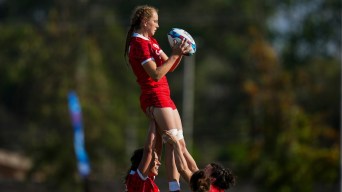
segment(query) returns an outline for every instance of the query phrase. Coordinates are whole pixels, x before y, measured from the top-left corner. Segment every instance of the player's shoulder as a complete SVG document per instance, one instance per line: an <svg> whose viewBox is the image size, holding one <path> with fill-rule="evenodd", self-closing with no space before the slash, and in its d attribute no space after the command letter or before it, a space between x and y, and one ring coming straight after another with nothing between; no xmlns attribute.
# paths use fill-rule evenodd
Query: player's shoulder
<svg viewBox="0 0 342 192"><path fill-rule="evenodd" d="M133 33L132 36L132 41L139 42L145 42L145 43L150 41L150 38L148 38L138 33Z"/></svg>
<svg viewBox="0 0 342 192"><path fill-rule="evenodd" d="M127 177L127 179L129 182L132 181L137 180L138 175L137 175L136 171L132 170L131 170Z"/></svg>
<svg viewBox="0 0 342 192"><path fill-rule="evenodd" d="M210 189L209 192L223 192L225 191L213 185L210 185Z"/></svg>
<svg viewBox="0 0 342 192"><path fill-rule="evenodd" d="M131 170L127 178L127 180L125 184L126 184L126 188L127 192L136 192L137 189L141 189L142 187L141 188L142 183L141 180L135 171Z"/></svg>
<svg viewBox="0 0 342 192"><path fill-rule="evenodd" d="M141 49L145 49L149 47L151 43L150 40L148 40L138 37L132 37L130 44L131 47L134 48Z"/></svg>
<svg viewBox="0 0 342 192"><path fill-rule="evenodd" d="M136 45L134 46L147 44L150 42L145 40L144 40L140 38L134 37L133 36L130 43L132 47L133 44L133 46Z"/></svg>

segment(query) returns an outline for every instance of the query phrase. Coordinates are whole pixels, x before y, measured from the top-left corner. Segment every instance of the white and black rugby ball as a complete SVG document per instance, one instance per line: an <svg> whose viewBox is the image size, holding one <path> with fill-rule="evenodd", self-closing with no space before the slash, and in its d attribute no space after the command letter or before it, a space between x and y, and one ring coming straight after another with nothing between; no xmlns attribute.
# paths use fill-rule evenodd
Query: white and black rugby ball
<svg viewBox="0 0 342 192"><path fill-rule="evenodd" d="M186 31L182 29L178 28L172 28L172 30L167 34L169 43L171 47L173 47L175 43L181 42L184 39L186 39L186 43L191 46L191 50L186 54L184 55L190 56L194 54L195 54L196 50L196 44L194 40L190 34Z"/></svg>

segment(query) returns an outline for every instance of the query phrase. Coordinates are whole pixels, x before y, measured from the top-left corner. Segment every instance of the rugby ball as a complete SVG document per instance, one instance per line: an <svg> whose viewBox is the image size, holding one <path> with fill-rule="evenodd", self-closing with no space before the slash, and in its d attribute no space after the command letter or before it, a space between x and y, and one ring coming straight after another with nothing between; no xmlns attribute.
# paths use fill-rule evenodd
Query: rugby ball
<svg viewBox="0 0 342 192"><path fill-rule="evenodd" d="M171 47L173 47L175 43L182 42L183 39L186 39L186 43L191 46L191 50L186 54L184 55L190 56L194 54L195 54L196 50L196 44L194 40L190 34L186 31L182 29L178 28L172 28L170 32L167 34L169 43Z"/></svg>

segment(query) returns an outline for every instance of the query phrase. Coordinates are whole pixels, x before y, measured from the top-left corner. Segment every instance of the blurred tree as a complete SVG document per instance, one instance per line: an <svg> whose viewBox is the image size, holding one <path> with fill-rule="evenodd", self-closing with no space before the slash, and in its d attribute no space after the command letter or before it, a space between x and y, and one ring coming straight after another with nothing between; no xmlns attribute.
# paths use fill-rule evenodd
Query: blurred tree
<svg viewBox="0 0 342 192"><path fill-rule="evenodd" d="M264 192L266 189L270 191L312 191L317 187L316 183L324 183L331 186L337 181L338 175L337 171L338 167L339 152L337 130L324 120L326 115L322 114L310 114L296 99L296 89L293 88L292 75L285 71L281 70L280 66L276 59L275 51L261 40L255 37L256 41L252 42L249 52L251 60L254 65L255 76L246 81L244 88L250 97L250 106L246 110L250 112L250 116L252 128L249 154L251 154L251 167L255 167L254 176L255 180ZM323 76L329 79L329 84L333 83L335 77L338 76L337 65L331 65L336 67L333 74ZM316 166L319 164L324 164L324 166ZM250 173L249 169L245 171Z"/></svg>
<svg viewBox="0 0 342 192"><path fill-rule="evenodd" d="M5 112L14 114L14 118L22 122L19 126L12 129L22 129L20 137L24 140L19 147L33 158L34 162L32 173L32 179L42 179L53 185L53 188L60 188L64 190L78 190L74 187L76 168L76 164L73 152L72 130L67 107L66 97L69 90L74 90L78 92L83 111L85 129L86 147L89 151L91 165L93 170L91 178L96 178L104 182L113 179L115 174L127 171L120 167L126 160L126 151L125 145L138 145L125 140L126 129L133 129L133 134L137 123L142 122L143 116L135 115L135 111L139 109L137 102L131 102L132 98L138 98L138 91L127 85L133 84L134 79L126 75L128 69L122 56L123 39L124 33L110 10L104 7L92 7L85 2L58 1L47 8L45 21L36 26L34 18L25 20L26 14L8 14L1 28L0 46L6 51L1 52L1 96L2 100L1 105ZM17 19L16 25L5 23L12 19ZM99 9L108 12L108 14L98 14ZM14 6L15 2L4 4L9 7ZM33 7L41 5L30 2ZM143 137L131 138L135 140Z"/></svg>
<svg viewBox="0 0 342 192"><path fill-rule="evenodd" d="M251 181L259 191L311 191L318 185L328 185L321 190L328 191L338 178L338 135L340 120L339 109L341 34L341 22L340 18L341 2L336 0L265 1L229 1L225 0L177 1L169 2L152 1L146 2L159 8L160 27L156 37L167 54L170 50L165 35L171 27L179 27L188 30L194 37L198 46L196 57L195 129L194 136L195 158L200 165L213 161L219 161L234 170L241 179L239 185ZM76 167L72 144L72 131L66 101L67 92L72 89L77 91L82 105L86 142L93 170L91 179L95 182L109 182L122 176L128 163L127 153L142 143L145 137L147 122L138 105L139 89L130 68L123 58L124 42L131 12L136 5L147 3L139 1L102 1L88 0L32 1L2 0L0 4L0 126L21 130L17 142L0 134L0 146L28 152L35 161L32 178L45 180L50 184L65 191L80 191L79 180L75 179ZM169 78L174 100L182 110L182 65Z"/></svg>

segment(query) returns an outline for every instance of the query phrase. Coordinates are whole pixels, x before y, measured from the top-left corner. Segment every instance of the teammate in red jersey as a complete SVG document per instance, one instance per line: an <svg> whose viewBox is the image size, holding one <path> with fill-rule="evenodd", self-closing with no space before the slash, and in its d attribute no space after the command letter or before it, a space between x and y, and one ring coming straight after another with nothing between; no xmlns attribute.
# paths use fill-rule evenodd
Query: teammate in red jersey
<svg viewBox="0 0 342 192"><path fill-rule="evenodd" d="M188 182L193 192L194 191L198 191L198 189L202 189L202 191L206 191L211 192L223 192L228 189L235 184L235 177L232 172L228 169L223 168L222 166L216 163L212 163L208 164L205 168L201 170L191 171L188 167L187 163L181 151L179 142L171 132L167 131L163 133L163 138L170 144L174 146L175 152L175 157L177 168L184 180ZM209 180L210 188L207 188L207 183L203 182L198 182L198 177L199 171L203 171L206 178ZM203 176L199 179L204 180ZM192 177L196 176L197 180Z"/></svg>
<svg viewBox="0 0 342 192"><path fill-rule="evenodd" d="M228 189L232 186L235 185L235 176L233 175L231 170L225 168L221 165L217 163L209 163L209 164L205 166L204 170L206 174L210 179L210 182L211 184L209 192L223 192Z"/></svg>
<svg viewBox="0 0 342 192"><path fill-rule="evenodd" d="M169 58L160 47L157 41L153 37L156 31L159 27L158 20L158 12L156 8L145 5L136 7L132 14L130 28L127 34L124 57L128 56L130 65L131 66L141 90L140 101L140 106L144 113L156 123L159 132L170 129L180 142L182 152L191 170L198 170L197 166L194 160L186 148L181 120L179 113L175 105L170 96L170 90L166 75L169 71L173 71L178 65L181 60L183 55L190 51L191 47L186 45L185 41L177 44L173 47ZM169 182L169 191L180 191L179 180L179 175L175 163L172 146L166 144L165 151L165 161L166 171ZM144 149L143 162L149 162L152 157L153 146L152 142L145 144ZM161 155L161 145L156 145L157 154ZM160 138L160 133L155 135Z"/></svg>
<svg viewBox="0 0 342 192"><path fill-rule="evenodd" d="M158 159L158 155L154 152L154 156L150 164L149 169L149 173L146 175L141 172L138 167L138 166L141 161L143 154L143 148L136 150L131 158L131 162L132 164L128 174L126 177L125 186L126 184L126 191L129 192L159 192L159 187L155 184L154 180L158 173L159 166L161 165Z"/></svg>
<svg viewBox="0 0 342 192"><path fill-rule="evenodd" d="M142 166L146 163L142 161L144 150L142 147L141 149L139 149L135 150L130 160L131 160L131 167L129 170L125 180L126 192L159 192L159 187L155 184L154 180L158 173L159 166L161 165L158 156L156 152L153 152L153 156L152 160L148 163L149 165L146 172L142 172ZM151 130L152 133L155 130Z"/></svg>

